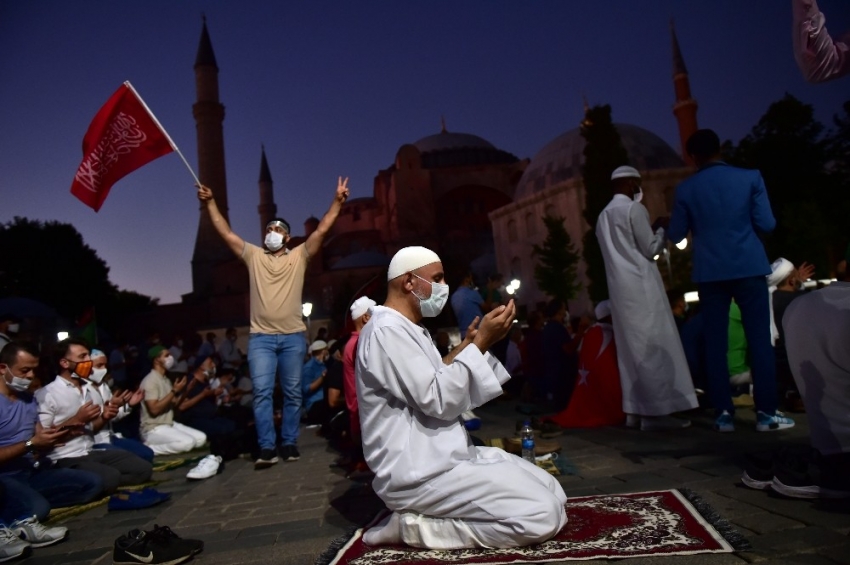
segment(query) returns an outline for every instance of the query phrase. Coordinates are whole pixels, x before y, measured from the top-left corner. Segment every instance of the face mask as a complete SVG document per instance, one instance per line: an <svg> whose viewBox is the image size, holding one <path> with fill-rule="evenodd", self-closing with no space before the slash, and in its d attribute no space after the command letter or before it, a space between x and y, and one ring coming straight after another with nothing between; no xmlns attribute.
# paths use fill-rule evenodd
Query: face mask
<svg viewBox="0 0 850 565"><path fill-rule="evenodd" d="M18 332L20 328L20 324L18 323L13 323L8 325L7 330L10 333L14 334L18 333Z"/></svg>
<svg viewBox="0 0 850 565"><path fill-rule="evenodd" d="M277 232L270 232L266 234L264 242L266 247L273 252L277 251L283 247L283 235Z"/></svg>
<svg viewBox="0 0 850 565"><path fill-rule="evenodd" d="M174 356L169 355L164 359L163 363L166 370L170 370L174 365L175 361L173 357Z"/></svg>
<svg viewBox="0 0 850 565"><path fill-rule="evenodd" d="M90 381L95 384L100 384L107 373L108 372L107 368L103 367L104 368L94 368L91 374L88 379Z"/></svg>
<svg viewBox="0 0 850 565"><path fill-rule="evenodd" d="M643 196L643 192L640 188L634 193L633 197L633 201L637 203L641 203Z"/></svg>
<svg viewBox="0 0 850 565"><path fill-rule="evenodd" d="M92 371L93 365L92 360L87 360L85 361L77 362L72 370L71 378L81 378L88 378Z"/></svg>
<svg viewBox="0 0 850 565"><path fill-rule="evenodd" d="M419 299L420 310L423 317L435 317L440 314L446 302L449 295L449 285L428 281L414 274L414 276L425 282L430 282L431 288L431 295L427 298L422 298L414 292L413 294Z"/></svg>
<svg viewBox="0 0 850 565"><path fill-rule="evenodd" d="M6 384L8 387L17 392L23 392L27 391L31 383L31 379L28 379L21 377L16 376L9 370L8 374L12 375L12 380L10 384L7 380Z"/></svg>

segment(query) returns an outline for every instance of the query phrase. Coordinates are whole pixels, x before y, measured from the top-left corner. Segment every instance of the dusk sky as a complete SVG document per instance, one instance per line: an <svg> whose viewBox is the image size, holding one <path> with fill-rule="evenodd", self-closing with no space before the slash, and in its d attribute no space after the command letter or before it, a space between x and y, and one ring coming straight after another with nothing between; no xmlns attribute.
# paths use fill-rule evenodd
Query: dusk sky
<svg viewBox="0 0 850 565"><path fill-rule="evenodd" d="M195 92L193 67L204 13L219 67L220 97L225 107L225 152L231 223L236 233L259 244L258 189L261 144L265 145L280 215L292 222L294 235L303 233L303 221L310 215L321 217L331 202L338 175L349 176L353 197L371 196L375 173L391 165L398 147L439 131L442 115L449 131L476 134L521 158L532 158L548 141L581 122L583 94L591 104L611 104L615 121L646 127L680 150L672 106L670 18L674 19L701 125L715 129L723 139L741 140L774 101L788 92L815 107L817 117L828 125L850 95L850 77L822 85L805 84L791 54L791 0L626 0L362 2L218 1L56 1L2 0L0 14L0 223L18 216L71 223L111 269L110 278L117 286L174 302L191 289L190 263L198 221L198 205L192 178L176 154L162 157L118 182L98 214L68 192L82 156L81 141L94 114L124 80L130 80L197 171L195 123L192 114ZM833 36L850 29L850 1L818 0Z"/></svg>

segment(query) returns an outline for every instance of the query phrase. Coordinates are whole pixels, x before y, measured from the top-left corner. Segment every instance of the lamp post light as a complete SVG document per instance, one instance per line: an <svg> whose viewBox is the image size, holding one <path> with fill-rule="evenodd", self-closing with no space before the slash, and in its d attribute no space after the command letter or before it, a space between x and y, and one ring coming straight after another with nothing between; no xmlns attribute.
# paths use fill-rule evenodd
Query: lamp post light
<svg viewBox="0 0 850 565"><path fill-rule="evenodd" d="M685 238L679 242L675 244L676 248L680 250L684 250L687 248L688 244L688 240L689 239Z"/></svg>
<svg viewBox="0 0 850 565"><path fill-rule="evenodd" d="M308 338L311 338L310 317L313 307L312 303L308 302L302 303L302 314L307 320Z"/></svg>
<svg viewBox="0 0 850 565"><path fill-rule="evenodd" d="M69 336L69 332L63 331L59 331L61 332L57 332L57 341L62 341L68 338Z"/></svg>

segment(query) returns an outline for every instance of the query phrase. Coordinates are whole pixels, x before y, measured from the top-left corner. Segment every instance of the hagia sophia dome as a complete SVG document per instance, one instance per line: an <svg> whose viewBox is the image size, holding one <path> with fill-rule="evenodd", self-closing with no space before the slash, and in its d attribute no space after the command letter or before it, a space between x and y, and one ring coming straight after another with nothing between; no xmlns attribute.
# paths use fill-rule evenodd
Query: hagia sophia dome
<svg viewBox="0 0 850 565"><path fill-rule="evenodd" d="M422 138L412 144L417 148L421 155L423 168L431 169L436 168L475 165L483 165L513 163L519 161L518 157L506 151L499 149L486 140L473 134L449 132L444 129L440 133L434 134Z"/></svg>
<svg viewBox="0 0 850 565"><path fill-rule="evenodd" d="M532 159L518 183L515 194L515 200L519 201L533 194L570 179L582 176L583 151L586 143L580 132L580 128L574 128L556 137L543 147ZM635 125L618 123L614 124L619 133L631 165L642 171L647 171L680 168L686 166L680 155L656 134Z"/></svg>

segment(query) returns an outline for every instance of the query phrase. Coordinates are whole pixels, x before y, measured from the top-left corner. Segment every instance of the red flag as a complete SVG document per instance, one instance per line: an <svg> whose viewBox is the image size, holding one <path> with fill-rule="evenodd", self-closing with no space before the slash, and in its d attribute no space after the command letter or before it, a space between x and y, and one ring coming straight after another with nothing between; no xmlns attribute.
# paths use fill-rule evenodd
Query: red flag
<svg viewBox="0 0 850 565"><path fill-rule="evenodd" d="M76 173L71 189L71 193L96 211L100 209L113 184L131 172L159 157L174 151L173 143L129 82L125 82L98 112L91 123L83 141L83 160Z"/></svg>

